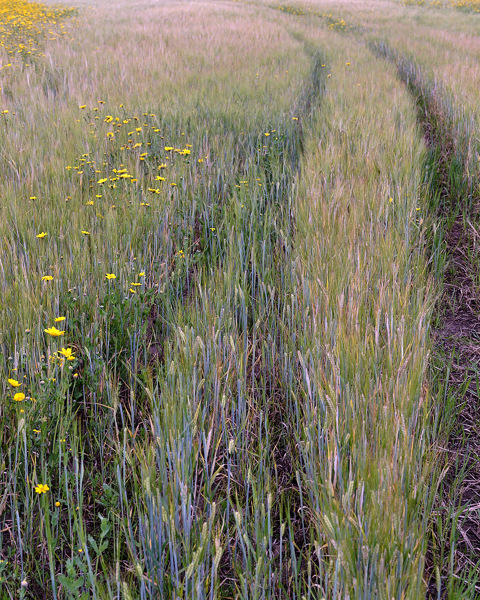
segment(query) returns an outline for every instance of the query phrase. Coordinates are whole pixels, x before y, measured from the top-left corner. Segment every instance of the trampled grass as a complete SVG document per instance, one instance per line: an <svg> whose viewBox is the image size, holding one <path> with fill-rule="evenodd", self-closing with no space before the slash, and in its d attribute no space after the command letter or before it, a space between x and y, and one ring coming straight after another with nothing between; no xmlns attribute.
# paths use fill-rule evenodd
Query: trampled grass
<svg viewBox="0 0 480 600"><path fill-rule="evenodd" d="M436 280L443 272L441 224L433 211L427 150L418 118L418 103L397 73L402 56L420 68L424 97L434 89L443 118L453 136L471 189L476 181L475 153L471 150L475 100L472 84L461 113L454 68L436 63L436 53L469 61L458 77L467 82L476 57L474 27L463 13L390 3L348 3L308 2L294 7L233 2L146 2L53 7L10 0L0 12L2 34L0 203L0 378L4 401L0 409L0 580L2 598L420 598L428 592L433 559L441 581L449 579L438 559L446 546L434 529L440 549L425 567L433 521L440 515L434 500L441 479L439 439L442 405L428 371ZM387 19L390 8L401 16L394 28ZM469 50L454 48L460 35ZM381 57L378 42L390 43Z"/></svg>

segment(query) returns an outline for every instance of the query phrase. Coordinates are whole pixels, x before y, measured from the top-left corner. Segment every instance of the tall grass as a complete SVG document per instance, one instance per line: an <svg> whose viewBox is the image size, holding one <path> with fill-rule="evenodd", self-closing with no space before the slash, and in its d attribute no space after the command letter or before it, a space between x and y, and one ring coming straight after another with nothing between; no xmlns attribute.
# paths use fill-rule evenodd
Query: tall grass
<svg viewBox="0 0 480 600"><path fill-rule="evenodd" d="M1 188L0 371L4 399L0 414L2 593L11 598L418 598L426 591L423 575L431 494L430 395L425 381L433 294L425 260L426 201L422 169L425 154L413 101L390 65L372 55L362 42L343 35L355 21L321 12L323 27L289 10L227 2L147 3L79 6L79 18L63 26L70 34L47 41L34 62L13 61L3 75Z"/></svg>
<svg viewBox="0 0 480 600"><path fill-rule="evenodd" d="M477 79L478 22L475 18L439 8L421 7L400 8L379 3L375 6L359 3L344 3L340 10L332 10L331 19L343 18L352 25L357 37L371 43L373 50L393 63L417 103L418 120L430 147L424 172L430 195L429 209L434 220L430 234L433 268L439 289L445 284L435 315L436 345L429 378L435 395L436 423L441 422L439 447L448 447L444 457L445 469L440 468L435 476L437 482L443 481L432 518L433 528L428 572L430 597L471 598L478 594L476 571L478 556L473 543L477 529L476 508L468 506L477 495L475 472L478 437L476 431L478 392L476 381L475 333L478 266L476 255L478 208L477 195L478 163L476 83ZM306 15L319 16L316 2L307 10L296 9ZM392 12L396 17L392 27Z"/></svg>
<svg viewBox="0 0 480 600"><path fill-rule="evenodd" d="M71 42L62 53L53 47L31 76L16 65L11 83L11 98L3 124L11 160L5 160L2 333L2 370L7 402L2 413L2 461L5 466L4 553L14 568L4 572L9 594L56 597L127 597L214 596L229 589L250 597L278 578L273 549L273 517L267 525L261 515L273 512L276 488L270 481L268 406L278 367L273 322L280 323L277 303L286 296L281 286L292 286L288 272L278 281L282 253L290 254L293 173L298 169L302 120L318 91L316 81L309 82L310 60L302 51L302 45L256 11L196 4L188 7L153 8L136 21L137 31L117 16L116 33L135 47L142 68L127 60L129 47L112 53L110 64L98 63L93 43L113 45L110 21L102 39L76 48ZM170 24L161 72L151 48L156 38L155 17ZM75 35L84 40L100 34L91 21L80 21ZM19 380L27 397L16 403L6 378ZM119 98L117 80L136 83L126 98ZM255 43L258 47L246 63L237 58ZM52 108L57 112L58 131L48 129ZM45 331L54 325L61 328L60 342ZM73 362L56 352L64 346L72 351ZM32 108L25 100L25 91L39 99ZM34 492L39 483L50 486L45 496ZM212 36L212 26L224 29L222 38ZM19 134L24 127L31 127L26 142ZM271 541L255 550L257 538ZM176 67L184 61L187 66L180 77ZM193 46L182 43L187 30ZM246 29L253 16L257 28ZM252 530L249 514L258 522Z"/></svg>
<svg viewBox="0 0 480 600"><path fill-rule="evenodd" d="M423 143L415 125L415 111L407 92L400 87L393 71L352 41L338 41L331 59L332 87L336 92L326 96L323 109L306 151L297 233L310 319L301 360L306 396L302 406L300 445L306 491L315 529L317 559L326 563L329 574L322 585L326 597L420 597L424 593L423 566L428 522L430 444L428 433L429 396L424 381L430 344L429 325L432 297L422 253L425 207L422 186Z"/></svg>

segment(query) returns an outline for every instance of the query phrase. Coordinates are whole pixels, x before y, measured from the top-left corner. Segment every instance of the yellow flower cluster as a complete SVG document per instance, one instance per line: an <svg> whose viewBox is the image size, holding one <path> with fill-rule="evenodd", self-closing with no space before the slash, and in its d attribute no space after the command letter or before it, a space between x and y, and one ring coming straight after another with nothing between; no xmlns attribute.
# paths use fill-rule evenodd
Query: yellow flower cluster
<svg viewBox="0 0 480 600"><path fill-rule="evenodd" d="M329 29L343 32L353 28L352 26L348 26L344 19L339 19L332 16L332 14L319 12L309 8L303 9L286 5L281 5L276 7L278 9L295 16L314 16L325 20Z"/></svg>
<svg viewBox="0 0 480 600"><path fill-rule="evenodd" d="M45 39L54 39L65 34L64 25L60 22L63 18L71 16L76 13L75 9L22 0L0 0L0 47L13 58L18 56L26 63L33 62L37 56L42 56L41 48Z"/></svg>
<svg viewBox="0 0 480 600"><path fill-rule="evenodd" d="M75 361L77 358L72 348L62 348L50 356L50 360L58 363L62 368L66 361ZM11 377L7 378L7 383L14 389L13 400L16 402L22 402L27 399L36 402L33 396L28 396L22 391L16 391L24 385L24 382L20 381ZM44 332L50 336L54 337L59 337L65 334L65 331L57 329L57 328L53 326L44 330ZM60 322L66 319L64 317L57 317L54 322ZM18 412L25 413L25 409L23 408Z"/></svg>
<svg viewBox="0 0 480 600"><path fill-rule="evenodd" d="M115 209L118 189L134 188L139 201L138 207L151 207L150 199L152 194L164 196L177 186L177 182L172 180L176 175L175 167L178 161L190 161L193 147L183 139L180 147L169 143L164 139L155 114L145 113L141 115L128 116L123 108L122 117L102 113L103 106L88 107L83 103L78 109L84 111L90 132L96 138L103 138L111 158L114 154L120 163L114 166L111 161L95 159L94 153L88 152L66 167L76 181L86 190L94 191L94 198L86 201L85 206L93 206L96 212L100 207L104 209ZM198 159L199 164L203 163L206 156ZM104 101L98 100L99 105L105 105ZM36 237L48 235L43 232ZM83 235L91 235L87 230ZM153 152L152 143L157 150ZM103 218L98 212L96 217Z"/></svg>
<svg viewBox="0 0 480 600"><path fill-rule="evenodd" d="M480 12L480 0L449 0L449 5L455 8L460 8L467 9L471 10L475 12Z"/></svg>

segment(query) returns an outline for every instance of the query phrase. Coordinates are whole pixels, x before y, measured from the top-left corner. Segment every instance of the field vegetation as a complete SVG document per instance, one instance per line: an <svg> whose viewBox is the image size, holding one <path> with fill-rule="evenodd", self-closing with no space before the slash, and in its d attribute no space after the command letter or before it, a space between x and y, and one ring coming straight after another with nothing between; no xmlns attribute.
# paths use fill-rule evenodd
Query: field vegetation
<svg viewBox="0 0 480 600"><path fill-rule="evenodd" d="M310 0L291 4L213 0L70 3L62 6L19 0L0 0L0 389L0 599L228 599L361 599L477 598L478 528L478 401L476 311L478 280L478 64L480 23L475 2L434 3Z"/></svg>

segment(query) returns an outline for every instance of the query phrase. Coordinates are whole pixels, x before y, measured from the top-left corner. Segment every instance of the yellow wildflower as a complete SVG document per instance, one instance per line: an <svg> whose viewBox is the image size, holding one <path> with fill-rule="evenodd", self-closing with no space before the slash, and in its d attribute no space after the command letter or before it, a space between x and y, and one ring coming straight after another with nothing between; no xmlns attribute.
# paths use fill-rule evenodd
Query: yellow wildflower
<svg viewBox="0 0 480 600"><path fill-rule="evenodd" d="M43 330L45 331L44 332L54 337L58 337L64 334L66 332L57 329L55 326Z"/></svg>
<svg viewBox="0 0 480 600"><path fill-rule="evenodd" d="M62 355L68 360L74 360L75 358L75 356L71 348L63 348L57 352Z"/></svg>

